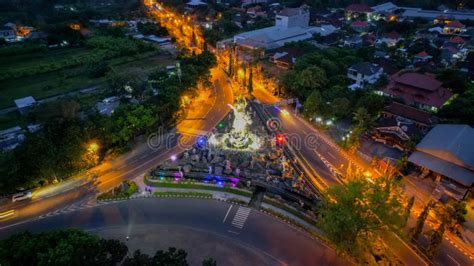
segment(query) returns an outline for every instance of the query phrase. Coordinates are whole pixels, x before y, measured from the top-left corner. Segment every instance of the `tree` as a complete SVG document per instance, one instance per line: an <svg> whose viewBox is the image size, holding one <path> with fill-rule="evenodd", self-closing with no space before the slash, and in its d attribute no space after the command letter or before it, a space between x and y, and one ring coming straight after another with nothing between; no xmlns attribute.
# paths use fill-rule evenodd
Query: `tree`
<svg viewBox="0 0 474 266"><path fill-rule="evenodd" d="M8 265L75 265L79 264L88 265L115 265L121 262L127 252L127 248L125 244L116 240L105 240L78 229L66 229L47 232L34 235L28 232L18 233L0 241L0 261Z"/></svg>
<svg viewBox="0 0 474 266"><path fill-rule="evenodd" d="M361 177L353 179L345 185L334 186L328 189L327 195L328 201L323 207L320 213L319 225L326 235L336 246L339 251L344 251L356 256L362 254L366 248L370 248L372 240L383 231L393 227L399 227L402 222L402 215L403 207L399 198L400 191L396 183L394 183L392 178L381 177L372 183Z"/></svg>
<svg viewBox="0 0 474 266"><path fill-rule="evenodd" d="M409 218L411 214L411 211L415 201L415 197L413 195L409 200L406 206L405 210L405 214L403 227L405 227Z"/></svg>
<svg viewBox="0 0 474 266"><path fill-rule="evenodd" d="M446 223L446 219L443 219L441 224L439 225L438 229L432 232L429 244L426 251L428 257L431 258L435 257L439 251L441 245L443 240L443 235L444 235Z"/></svg>
<svg viewBox="0 0 474 266"><path fill-rule="evenodd" d="M356 127L360 133L361 134L365 133L372 125L374 121L374 120L370 115L366 108L362 107L360 107L354 112L353 117L353 119L356 123Z"/></svg>
<svg viewBox="0 0 474 266"><path fill-rule="evenodd" d="M249 70L250 74L249 72L248 84L248 91L249 95L252 95L253 91L253 69L250 65Z"/></svg>
<svg viewBox="0 0 474 266"><path fill-rule="evenodd" d="M474 89L471 89L461 94L453 100L444 105L438 113L438 116L444 120L449 123L456 123L474 125Z"/></svg>
<svg viewBox="0 0 474 266"><path fill-rule="evenodd" d="M311 117L317 114L321 108L322 104L323 104L322 101L321 96L319 91L313 91L306 100L303 105L304 107L304 113L307 117Z"/></svg>
<svg viewBox="0 0 474 266"><path fill-rule="evenodd" d="M431 201L427 203L420 214L416 222L416 225L410 231L410 235L411 239L413 242L417 240L423 229L424 223L429 213L429 212L434 205L434 203L435 202Z"/></svg>
<svg viewBox="0 0 474 266"><path fill-rule="evenodd" d="M458 225L462 226L466 221L465 215L467 214L466 203L463 201L459 201L461 202L456 202L452 204L447 206L448 221L448 226L450 230L454 230L456 226L457 225Z"/></svg>
<svg viewBox="0 0 474 266"><path fill-rule="evenodd" d="M202 262L202 266L217 266L217 263L215 259L211 258L207 258Z"/></svg>
<svg viewBox="0 0 474 266"><path fill-rule="evenodd" d="M126 143L134 136L138 133L143 131L152 126L157 121L157 117L154 114L151 108L140 105L125 105L117 109L112 116L112 118L115 122L112 137L112 141L115 143Z"/></svg>

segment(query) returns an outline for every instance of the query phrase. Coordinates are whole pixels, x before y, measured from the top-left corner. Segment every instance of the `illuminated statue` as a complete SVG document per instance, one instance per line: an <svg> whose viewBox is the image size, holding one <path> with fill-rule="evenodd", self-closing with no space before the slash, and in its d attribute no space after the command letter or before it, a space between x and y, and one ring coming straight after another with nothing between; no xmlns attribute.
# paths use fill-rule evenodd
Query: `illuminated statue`
<svg viewBox="0 0 474 266"><path fill-rule="evenodd" d="M232 127L229 132L224 134L218 137L213 134L209 139L210 144L220 147L224 149L254 151L259 149L261 145L261 141L258 136L249 131L252 121L250 115L246 111L247 103L244 99L239 101L233 106L229 104L230 108L233 110L234 118L232 123Z"/></svg>

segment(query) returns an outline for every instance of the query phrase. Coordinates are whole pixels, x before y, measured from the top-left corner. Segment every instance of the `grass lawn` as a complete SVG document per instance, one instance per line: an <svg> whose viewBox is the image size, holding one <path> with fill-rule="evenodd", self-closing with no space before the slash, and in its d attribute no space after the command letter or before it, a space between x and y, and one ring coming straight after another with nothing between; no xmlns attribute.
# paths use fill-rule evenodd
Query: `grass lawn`
<svg viewBox="0 0 474 266"><path fill-rule="evenodd" d="M12 106L14 106L14 100L23 97L32 96L37 100L73 91L98 85L103 85L106 81L105 77L95 78L90 78L86 66L75 67L22 78L12 79L0 82L0 109ZM167 55L157 55L156 52L149 52L136 56L128 56L107 60L109 64L116 71L121 73L126 71L139 69L148 72L165 65L173 64L175 60L171 57ZM17 66L24 67L25 64L33 64L30 62L39 62L45 58L34 53L32 57L25 58L25 55L17 56L10 58L21 58L20 62L12 62L12 66ZM84 49L76 48L67 48L62 52L57 51L56 55L63 58L68 56L71 52L78 53L88 52ZM4 60L0 60L0 71L9 65Z"/></svg>

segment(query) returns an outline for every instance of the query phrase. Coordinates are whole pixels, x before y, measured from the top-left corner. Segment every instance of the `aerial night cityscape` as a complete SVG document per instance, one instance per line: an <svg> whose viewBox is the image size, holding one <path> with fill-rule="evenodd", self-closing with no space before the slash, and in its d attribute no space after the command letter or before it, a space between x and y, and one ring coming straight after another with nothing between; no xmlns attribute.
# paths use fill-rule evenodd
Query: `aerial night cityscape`
<svg viewBox="0 0 474 266"><path fill-rule="evenodd" d="M474 265L474 0L73 0L0 0L0 266L7 265L311 265Z"/></svg>

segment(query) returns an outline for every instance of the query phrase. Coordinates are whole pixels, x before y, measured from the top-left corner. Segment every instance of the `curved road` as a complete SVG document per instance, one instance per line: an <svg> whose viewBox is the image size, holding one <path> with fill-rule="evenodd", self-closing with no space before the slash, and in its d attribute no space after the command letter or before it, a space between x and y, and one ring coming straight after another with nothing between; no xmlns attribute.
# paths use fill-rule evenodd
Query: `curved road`
<svg viewBox="0 0 474 266"><path fill-rule="evenodd" d="M219 265L348 265L331 248L271 216L254 210L225 202L207 199L177 198L144 198L125 201L108 203L101 205L41 219L5 228L0 231L0 239L20 231L27 230L37 232L54 229L78 227L107 237L125 240L126 236L130 236L128 243L131 251L138 248L146 252L153 253L158 249L174 246L186 249L189 254L189 262L194 265L198 264L207 256L215 257Z"/></svg>

